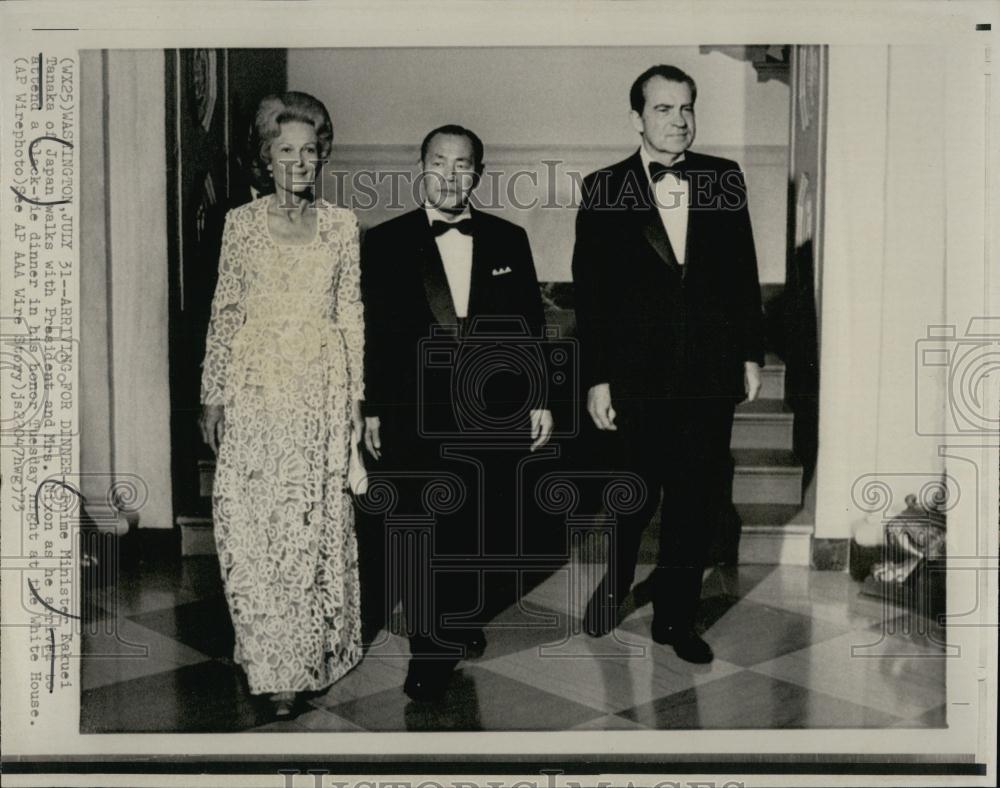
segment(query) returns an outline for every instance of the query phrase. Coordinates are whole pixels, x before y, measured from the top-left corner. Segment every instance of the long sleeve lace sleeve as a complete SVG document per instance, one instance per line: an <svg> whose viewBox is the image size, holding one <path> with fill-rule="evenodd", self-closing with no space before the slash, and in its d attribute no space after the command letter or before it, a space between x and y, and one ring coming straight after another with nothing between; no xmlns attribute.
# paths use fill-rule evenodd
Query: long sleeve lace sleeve
<svg viewBox="0 0 1000 788"><path fill-rule="evenodd" d="M347 232L349 240L345 246L345 256L339 279L336 302L337 306L337 319L342 329L347 349L348 363L349 387L353 399L364 399L364 312L361 294L360 275L360 255L359 226L356 218L352 212L349 216Z"/></svg>
<svg viewBox="0 0 1000 788"><path fill-rule="evenodd" d="M245 320L245 294L244 265L237 227L230 212L226 218L221 247L218 282L215 290L206 342L206 351L202 370L201 403L205 405L224 404L227 374L229 363L232 339Z"/></svg>

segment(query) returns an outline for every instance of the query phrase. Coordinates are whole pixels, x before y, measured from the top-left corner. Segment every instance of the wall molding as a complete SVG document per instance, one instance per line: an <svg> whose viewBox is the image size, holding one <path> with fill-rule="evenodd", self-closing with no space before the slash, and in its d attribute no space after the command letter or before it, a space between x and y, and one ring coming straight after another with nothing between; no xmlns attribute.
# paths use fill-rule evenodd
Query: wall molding
<svg viewBox="0 0 1000 788"><path fill-rule="evenodd" d="M528 163L536 164L548 160L575 163L589 163L595 169L626 158L637 148L612 145L566 145L552 143L537 145L489 145L486 150L486 166L507 166ZM340 145L335 142L327 169L333 172L354 168L395 166L417 170L420 149L417 144L354 144ZM788 161L788 145L757 145L740 146L726 145L695 146L696 151L735 160L744 168L757 167L773 167L786 168Z"/></svg>

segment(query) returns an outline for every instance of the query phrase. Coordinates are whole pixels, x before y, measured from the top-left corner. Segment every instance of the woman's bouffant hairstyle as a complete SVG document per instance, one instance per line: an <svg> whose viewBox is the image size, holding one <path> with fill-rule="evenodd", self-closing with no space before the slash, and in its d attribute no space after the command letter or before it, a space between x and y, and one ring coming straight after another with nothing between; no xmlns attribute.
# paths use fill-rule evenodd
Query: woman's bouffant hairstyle
<svg viewBox="0 0 1000 788"><path fill-rule="evenodd" d="M261 100L255 117L253 170L258 182L270 182L271 178L267 168L270 163L270 144L281 134L281 124L288 122L302 122L313 126L316 131L320 160L326 160L330 154L334 133L329 113L323 103L311 95L303 92L291 91L280 94L271 94Z"/></svg>

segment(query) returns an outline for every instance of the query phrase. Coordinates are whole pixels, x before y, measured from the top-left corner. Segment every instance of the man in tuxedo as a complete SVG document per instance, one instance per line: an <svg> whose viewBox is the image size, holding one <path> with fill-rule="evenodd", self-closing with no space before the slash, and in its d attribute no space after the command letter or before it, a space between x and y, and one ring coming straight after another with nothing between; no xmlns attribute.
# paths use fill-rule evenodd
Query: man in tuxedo
<svg viewBox="0 0 1000 788"><path fill-rule="evenodd" d="M529 371L510 369L509 343L538 343L543 338L543 308L527 234L519 226L471 207L468 200L483 171L483 143L474 132L453 124L432 130L421 144L423 206L368 230L362 249L362 285L366 322L365 383L365 447L377 463L374 470L394 473L401 507L418 515L424 512L426 479L459 477L465 502L455 510L436 513L430 556L409 550L403 559L401 588L412 654L404 689L413 700L426 701L440 698L460 657L481 655L486 643L481 627L447 623L476 611L485 592L475 562L512 523L481 522L496 507L477 500L483 495L514 494L506 479L485 479L482 463L456 460L455 450L485 442L509 441L533 451L547 442L554 425ZM454 569L456 556L473 571L447 571L449 556Z"/></svg>
<svg viewBox="0 0 1000 788"><path fill-rule="evenodd" d="M639 75L631 89L631 120L641 139L640 149L629 158L584 178L573 259L579 341L588 412L598 430L615 446L620 468L640 476L647 491L636 512L617 517L606 574L587 606L583 628L594 637L610 633L633 580L641 536L663 496L659 551L654 579L652 637L657 643L670 644L681 658L698 664L712 661L713 651L694 629L713 521L731 469L730 441L735 404L758 395L763 358L762 317L757 267L743 175L736 162L689 151L695 136L695 81L674 66L658 65Z"/></svg>

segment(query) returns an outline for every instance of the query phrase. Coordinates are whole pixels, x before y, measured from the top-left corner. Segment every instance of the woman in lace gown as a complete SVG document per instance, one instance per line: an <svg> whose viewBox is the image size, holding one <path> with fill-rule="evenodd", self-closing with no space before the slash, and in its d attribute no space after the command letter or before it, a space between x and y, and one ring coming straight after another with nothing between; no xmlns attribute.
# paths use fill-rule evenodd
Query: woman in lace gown
<svg viewBox="0 0 1000 788"><path fill-rule="evenodd" d="M235 659L246 671L251 693L269 693L279 716L291 714L298 692L323 689L348 672L361 658L357 551L352 504L346 490L351 434L358 435L362 395L363 315L360 297L358 223L352 212L312 198L315 179L331 148L333 131L325 106L307 94L293 92L263 99L256 118L262 160L274 181L275 191L227 213L202 378L202 435L217 454L213 501L214 530L227 599L235 631Z"/></svg>

